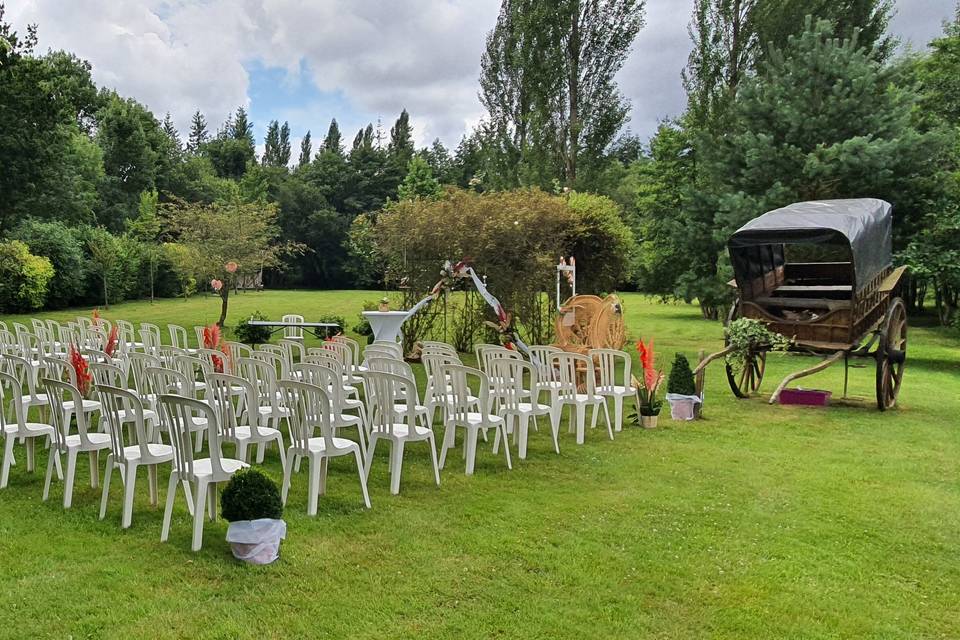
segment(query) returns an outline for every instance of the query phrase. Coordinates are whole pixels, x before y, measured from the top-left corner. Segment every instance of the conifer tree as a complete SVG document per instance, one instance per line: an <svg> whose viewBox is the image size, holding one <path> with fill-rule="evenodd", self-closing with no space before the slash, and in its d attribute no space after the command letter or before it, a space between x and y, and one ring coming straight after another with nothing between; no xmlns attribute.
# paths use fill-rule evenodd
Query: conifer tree
<svg viewBox="0 0 960 640"><path fill-rule="evenodd" d="M194 154L198 153L202 145L209 140L209 134L206 120L202 113L198 110L194 114L191 121L191 127L187 144L187 152Z"/></svg>
<svg viewBox="0 0 960 640"><path fill-rule="evenodd" d="M300 148L300 153L298 161L298 167L302 168L308 165L311 162L312 148L311 132L308 130L301 141Z"/></svg>

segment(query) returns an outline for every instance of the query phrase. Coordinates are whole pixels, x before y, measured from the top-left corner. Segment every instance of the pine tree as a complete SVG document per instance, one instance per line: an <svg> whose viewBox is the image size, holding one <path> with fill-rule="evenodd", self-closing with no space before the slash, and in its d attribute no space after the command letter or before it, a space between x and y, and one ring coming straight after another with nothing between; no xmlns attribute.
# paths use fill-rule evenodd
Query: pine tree
<svg viewBox="0 0 960 640"><path fill-rule="evenodd" d="M263 166L276 166L278 159L279 135L279 125L277 120L274 120L269 123L265 139L264 153L261 159Z"/></svg>
<svg viewBox="0 0 960 640"><path fill-rule="evenodd" d="M301 141L300 148L300 153L297 167L302 168L308 165L311 161L312 149L311 132L308 130Z"/></svg>
<svg viewBox="0 0 960 640"><path fill-rule="evenodd" d="M696 389L694 377L689 362L684 354L676 352L674 361L671 368L667 383L667 392L671 394L686 395L696 395Z"/></svg>
<svg viewBox="0 0 960 640"><path fill-rule="evenodd" d="M412 128L409 121L409 115L406 109L403 109L400 114L394 125L390 130L390 141L388 147L388 154L394 159L405 167L413 155L414 149L414 145L412 137Z"/></svg>
<svg viewBox="0 0 960 640"><path fill-rule="evenodd" d="M338 124L335 118L332 119L325 138L321 146L321 151L330 151L342 156L343 152L341 134Z"/></svg>
<svg viewBox="0 0 960 640"><path fill-rule="evenodd" d="M176 152L182 151L182 142L179 134L172 120L170 113L167 112L162 124L164 133L168 136L175 147Z"/></svg>
<svg viewBox="0 0 960 640"><path fill-rule="evenodd" d="M248 115L244 107L240 106L237 110L230 127L230 133L233 138L246 142L251 149L255 149L255 142L253 134L253 125L249 120Z"/></svg>
<svg viewBox="0 0 960 640"><path fill-rule="evenodd" d="M207 128L207 123L202 113L198 110L194 114L191 121L191 128L188 139L187 146L187 152L194 154L198 153L202 145L209 140L209 134Z"/></svg>
<svg viewBox="0 0 960 640"><path fill-rule="evenodd" d="M290 161L291 155L290 128L286 120L281 127L279 133L279 137L276 156L275 158L276 166L287 167Z"/></svg>
<svg viewBox="0 0 960 640"><path fill-rule="evenodd" d="M433 197L441 193L441 185L434 177L426 160L419 155L415 155L409 162L407 174L403 181L398 188L398 197L402 200Z"/></svg>

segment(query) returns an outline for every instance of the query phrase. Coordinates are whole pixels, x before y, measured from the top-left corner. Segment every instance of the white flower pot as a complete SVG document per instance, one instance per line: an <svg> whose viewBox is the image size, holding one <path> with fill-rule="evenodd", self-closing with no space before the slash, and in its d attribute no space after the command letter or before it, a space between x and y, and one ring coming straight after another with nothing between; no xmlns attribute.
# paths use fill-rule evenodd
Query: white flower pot
<svg viewBox="0 0 960 640"><path fill-rule="evenodd" d="M648 429L652 429L657 427L658 421L658 415L640 415L640 422L642 427Z"/></svg>
<svg viewBox="0 0 960 640"><path fill-rule="evenodd" d="M284 520L264 518L262 519L230 522L225 540L230 543L233 554L237 559L248 563L261 565L273 563L279 556L280 542L285 538L286 530L286 524Z"/></svg>
<svg viewBox="0 0 960 640"><path fill-rule="evenodd" d="M672 394L667 393L666 398L671 408L671 419L679 421L688 421L693 420L696 416L696 405L702 403L702 397L690 395Z"/></svg>

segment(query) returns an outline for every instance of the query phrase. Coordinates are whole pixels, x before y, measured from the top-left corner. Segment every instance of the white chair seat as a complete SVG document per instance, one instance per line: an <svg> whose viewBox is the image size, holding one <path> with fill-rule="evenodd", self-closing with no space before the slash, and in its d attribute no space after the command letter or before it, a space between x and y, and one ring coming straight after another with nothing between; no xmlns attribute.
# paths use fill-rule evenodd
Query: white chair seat
<svg viewBox="0 0 960 640"><path fill-rule="evenodd" d="M252 438L252 430L250 426L237 426L234 430L234 438L238 440L244 440ZM258 429L260 436L264 438L269 438L280 432L275 428L260 426ZM225 441L232 439L224 436Z"/></svg>
<svg viewBox="0 0 960 640"><path fill-rule="evenodd" d="M170 445L158 443L148 443L146 446L150 455L155 458L163 459L164 461L172 459L173 455L173 449ZM138 445L124 447L124 457L129 461L138 461L141 457L140 445Z"/></svg>
<svg viewBox="0 0 960 640"><path fill-rule="evenodd" d="M95 446L100 446L109 445L110 441L110 436L108 433L88 432L87 438L90 443ZM71 434L65 438L66 447L73 448L80 447L82 442L79 434Z"/></svg>
<svg viewBox="0 0 960 640"><path fill-rule="evenodd" d="M611 395L630 396L636 393L636 388L615 385L613 386L598 386L595 392L599 395L606 395L613 396Z"/></svg>
<svg viewBox="0 0 960 640"><path fill-rule="evenodd" d="M359 450L357 443L346 438L334 437L332 439L334 447L338 450ZM326 443L323 437L315 437L308 440L308 445L310 453L318 453L326 451ZM298 453L297 449L293 449L293 453Z"/></svg>
<svg viewBox="0 0 960 640"><path fill-rule="evenodd" d="M504 421L502 417L494 415L489 415L473 412L465 414L466 422L472 425L477 425L486 423L490 426L496 425L501 423ZM458 421L461 416L458 416Z"/></svg>
<svg viewBox="0 0 960 640"><path fill-rule="evenodd" d="M394 440L409 439L426 439L429 435L433 433L430 429L418 425L414 425L413 430L406 424L392 424L392 433L382 430L378 431L378 437L386 438Z"/></svg>
<svg viewBox="0 0 960 640"><path fill-rule="evenodd" d="M101 410L101 406L100 402L84 399L81 401L83 412L88 413ZM75 409L75 405L74 401L63 401L63 407L66 412L73 412Z"/></svg>
<svg viewBox="0 0 960 640"><path fill-rule="evenodd" d="M261 406L257 408L260 415L265 416L288 417L290 414L290 409L286 407L280 406L276 408L276 415L274 412L274 408L269 406Z"/></svg>
<svg viewBox="0 0 960 640"><path fill-rule="evenodd" d="M53 427L50 425L39 423L28 423L30 422L24 424L27 435L36 435L40 436L45 435L53 435ZM7 433L19 433L17 428L14 424L12 432L9 424Z"/></svg>
<svg viewBox="0 0 960 640"><path fill-rule="evenodd" d="M210 458L194 460L193 467L194 476L201 477L213 475L212 463ZM231 474L246 466L246 463L236 459L226 458L221 458L220 461L222 469L225 473Z"/></svg>

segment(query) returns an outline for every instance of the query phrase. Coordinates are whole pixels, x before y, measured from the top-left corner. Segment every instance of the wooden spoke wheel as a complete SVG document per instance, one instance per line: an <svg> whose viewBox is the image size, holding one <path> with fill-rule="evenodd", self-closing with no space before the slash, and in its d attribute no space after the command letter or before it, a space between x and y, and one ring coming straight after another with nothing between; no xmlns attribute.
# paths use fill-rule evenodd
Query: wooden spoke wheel
<svg viewBox="0 0 960 640"><path fill-rule="evenodd" d="M907 317L905 305L901 298L893 298L880 330L879 343L875 355L877 363L876 372L876 393L878 410L883 411L892 408L896 405L901 385L907 350Z"/></svg>
<svg viewBox="0 0 960 640"><path fill-rule="evenodd" d="M749 353L740 370L735 370L729 363L725 364L727 379L732 391L737 398L746 398L758 391L764 375L767 351L758 351Z"/></svg>

